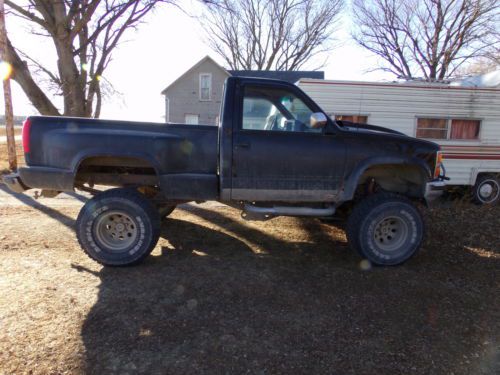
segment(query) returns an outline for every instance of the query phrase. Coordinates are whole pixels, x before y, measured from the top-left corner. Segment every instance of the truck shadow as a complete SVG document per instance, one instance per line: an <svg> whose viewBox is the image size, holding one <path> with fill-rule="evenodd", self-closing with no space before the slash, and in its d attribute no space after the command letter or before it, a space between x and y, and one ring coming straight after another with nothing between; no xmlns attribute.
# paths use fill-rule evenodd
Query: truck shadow
<svg viewBox="0 0 500 375"><path fill-rule="evenodd" d="M44 204L30 196L26 194L20 193L15 193L9 190L4 184L0 184L0 190L5 193L21 202L27 206L31 207L52 218L56 220L68 228L74 231L75 220L72 218L60 212L56 209L50 207ZM76 193L69 193L69 195L76 199L80 200L81 202L85 202L87 198Z"/></svg>
<svg viewBox="0 0 500 375"><path fill-rule="evenodd" d="M228 210L210 210L203 207L192 205L183 205L178 209L195 216L211 224L216 228L224 231L232 236L240 239L252 247L251 252L260 258L286 257L289 261L310 259L319 257L324 261L333 261L341 254L344 260L355 261L355 255L349 250L345 240L327 234L328 226L322 226L318 220L303 218L288 219L279 218L269 222L248 222L238 216L223 214ZM294 240L280 235L272 235L265 230L267 223L273 226L281 227L283 232L289 231L294 232L290 225L296 226L298 231L302 230L307 233ZM181 246L186 241L185 237L177 239L175 230L164 234L171 243L177 243ZM167 222L166 228L170 227ZM257 223L257 227L252 224Z"/></svg>
<svg viewBox="0 0 500 375"><path fill-rule="evenodd" d="M121 269L103 268L95 274L101 279L97 301L85 319L81 332L85 351L85 370L89 373L141 373L145 374L218 373L407 373L417 364L416 373L495 373L500 367L500 328L498 292L499 260L465 252L460 264L442 267L454 250L443 245L443 253L424 251L423 257L397 268L376 268L368 272L359 269L357 256L349 251L343 238L332 241L330 229L313 219L297 219L296 226L306 233L307 241L263 231L261 226L249 225L225 211L211 211L201 207L180 207L192 217L166 220L162 228L161 247L141 266ZM485 269L492 273L487 279L477 277Z"/></svg>

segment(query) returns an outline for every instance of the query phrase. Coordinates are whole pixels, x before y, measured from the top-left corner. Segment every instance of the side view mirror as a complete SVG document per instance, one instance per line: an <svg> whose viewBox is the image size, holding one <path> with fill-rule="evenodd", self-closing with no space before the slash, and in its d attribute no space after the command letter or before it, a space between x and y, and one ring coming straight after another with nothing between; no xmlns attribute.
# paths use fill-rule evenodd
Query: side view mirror
<svg viewBox="0 0 500 375"><path fill-rule="evenodd" d="M327 118L324 113L320 112L317 112L310 115L310 127L313 129L317 129L322 128L326 125L327 121Z"/></svg>

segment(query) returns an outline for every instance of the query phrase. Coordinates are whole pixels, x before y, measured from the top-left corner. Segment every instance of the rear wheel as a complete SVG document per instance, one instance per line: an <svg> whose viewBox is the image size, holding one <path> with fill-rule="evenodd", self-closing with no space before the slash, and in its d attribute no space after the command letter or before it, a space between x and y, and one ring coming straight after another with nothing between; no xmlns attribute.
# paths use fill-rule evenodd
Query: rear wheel
<svg viewBox="0 0 500 375"><path fill-rule="evenodd" d="M481 204L492 205L497 204L500 200L500 183L499 178L493 175L481 175L477 180L474 186L473 191L473 199L476 203Z"/></svg>
<svg viewBox="0 0 500 375"><path fill-rule="evenodd" d="M81 246L90 257L103 265L112 266L125 266L139 263L150 254L159 239L160 231L160 219L157 211L151 202L146 197L134 190L121 188L106 191L96 196L85 204L79 214L76 224L77 237Z"/></svg>
<svg viewBox="0 0 500 375"><path fill-rule="evenodd" d="M424 224L420 213L410 200L405 197L390 193L378 193L364 199L355 206L347 222L347 235L350 246L354 249L364 258L377 265L397 265L403 263L415 254L420 247L424 234Z"/></svg>

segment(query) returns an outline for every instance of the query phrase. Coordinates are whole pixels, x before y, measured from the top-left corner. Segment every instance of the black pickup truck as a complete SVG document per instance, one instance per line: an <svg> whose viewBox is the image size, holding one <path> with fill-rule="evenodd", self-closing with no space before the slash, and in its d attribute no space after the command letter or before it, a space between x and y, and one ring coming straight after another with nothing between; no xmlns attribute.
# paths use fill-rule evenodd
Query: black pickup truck
<svg viewBox="0 0 500 375"><path fill-rule="evenodd" d="M4 183L17 192L37 187L46 196L77 189L96 195L84 205L77 219L76 231L79 242L90 257L104 265L120 266L138 263L148 256L158 241L161 221L181 202L217 200L242 210L242 218L250 220L267 220L279 215L345 218L348 242L361 256L378 265L397 265L409 259L420 247L424 232L424 223L415 203L423 202L440 195L444 187L439 146L430 142L415 139L382 127L333 121L297 86L285 82L253 78L231 77L225 83L219 126L142 123L77 118L32 116L26 120L23 130L23 144L27 166L4 178Z"/></svg>

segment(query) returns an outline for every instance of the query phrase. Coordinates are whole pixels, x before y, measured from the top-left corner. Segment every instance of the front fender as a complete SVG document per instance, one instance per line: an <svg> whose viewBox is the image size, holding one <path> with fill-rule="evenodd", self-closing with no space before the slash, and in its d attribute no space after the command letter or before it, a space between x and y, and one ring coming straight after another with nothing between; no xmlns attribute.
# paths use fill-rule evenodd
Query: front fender
<svg viewBox="0 0 500 375"><path fill-rule="evenodd" d="M418 158L412 157L382 156L384 157L374 157L365 159L356 164L349 174L346 176L345 181L341 195L341 201L348 201L353 199L359 180L368 169L376 166L391 165L409 166L418 167L426 181L431 179L432 173L427 163L423 160ZM421 195L425 196L425 184L423 182Z"/></svg>

